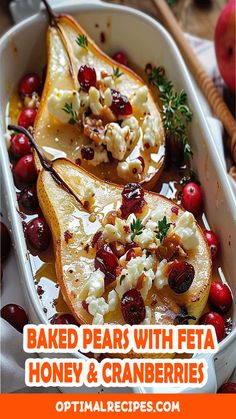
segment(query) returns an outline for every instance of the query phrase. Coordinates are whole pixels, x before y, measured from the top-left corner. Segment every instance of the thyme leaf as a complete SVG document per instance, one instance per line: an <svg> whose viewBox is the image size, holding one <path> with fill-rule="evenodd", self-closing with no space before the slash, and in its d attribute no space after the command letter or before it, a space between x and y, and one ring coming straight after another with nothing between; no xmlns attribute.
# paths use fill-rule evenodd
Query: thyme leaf
<svg viewBox="0 0 236 419"><path fill-rule="evenodd" d="M119 67L115 67L117 68L113 68L113 76L114 78L118 78L122 76L123 75L122 71L121 73Z"/></svg>
<svg viewBox="0 0 236 419"><path fill-rule="evenodd" d="M88 41L87 37L83 34L81 34L75 39L77 40L75 40L78 45L82 48L87 49L88 47Z"/></svg>
<svg viewBox="0 0 236 419"><path fill-rule="evenodd" d="M135 237L136 236L141 234L144 227L144 225L143 225L141 220L138 217L135 221L134 219L130 226L132 232L131 239L133 241Z"/></svg>
<svg viewBox="0 0 236 419"><path fill-rule="evenodd" d="M165 215L162 220L158 221L158 230L159 230L156 236L162 243L164 239L167 235L167 233L169 229L172 224L173 223L167 223L167 219Z"/></svg>
<svg viewBox="0 0 236 419"><path fill-rule="evenodd" d="M179 91L175 91L172 82L168 80L162 67L153 67L152 69L147 71L149 82L159 90L159 96L162 103L162 117L166 135L174 138L181 143L185 159L188 162L193 155L191 147L188 141L188 125L192 118L192 112L187 103L187 95L183 89Z"/></svg>
<svg viewBox="0 0 236 419"><path fill-rule="evenodd" d="M74 111L72 103L65 103L64 107L61 109L65 112L71 116L71 117L68 121L69 124L71 125L75 125L77 123L78 119L78 114Z"/></svg>

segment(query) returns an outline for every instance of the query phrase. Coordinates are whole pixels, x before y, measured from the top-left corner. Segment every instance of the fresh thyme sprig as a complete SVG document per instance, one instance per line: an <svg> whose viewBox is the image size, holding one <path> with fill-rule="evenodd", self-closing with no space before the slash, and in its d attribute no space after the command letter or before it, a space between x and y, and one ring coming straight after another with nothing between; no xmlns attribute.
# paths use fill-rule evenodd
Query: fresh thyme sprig
<svg viewBox="0 0 236 419"><path fill-rule="evenodd" d="M189 107L187 101L187 96L183 89L178 92L175 91L172 82L166 78L164 69L160 67L153 67L152 69L148 68L147 71L149 82L159 89L159 96L162 103L162 113L163 123L166 133L170 138L172 137L181 142L185 160L188 161L193 155L191 147L188 141L188 133L187 135L188 124L192 119L192 112Z"/></svg>
<svg viewBox="0 0 236 419"><path fill-rule="evenodd" d="M180 185L183 186L190 182L194 182L198 185L200 186L201 184L197 175L192 169L190 169L189 174L188 176L184 176L180 181Z"/></svg>
<svg viewBox="0 0 236 419"><path fill-rule="evenodd" d="M71 115L71 117L68 122L71 125L75 125L78 121L78 114L74 111L72 103L65 103L64 107L61 109L65 112L70 115Z"/></svg>
<svg viewBox="0 0 236 419"><path fill-rule="evenodd" d="M82 48L87 49L88 47L88 41L87 37L83 34L81 34L75 39L77 40L75 40L78 45Z"/></svg>
<svg viewBox="0 0 236 419"><path fill-rule="evenodd" d="M173 223L167 223L167 219L165 215L162 220L158 221L158 230L159 230L156 236L162 243L164 239L167 235L167 233L169 229L172 224Z"/></svg>
<svg viewBox="0 0 236 419"><path fill-rule="evenodd" d="M121 73L119 67L115 67L117 68L113 68L113 76L114 78L118 78L122 76L123 75L122 71Z"/></svg>
<svg viewBox="0 0 236 419"><path fill-rule="evenodd" d="M137 236L141 234L144 227L144 225L143 225L141 220L138 217L135 221L134 219L130 226L131 228L132 233L131 236L131 240L133 241L136 235Z"/></svg>

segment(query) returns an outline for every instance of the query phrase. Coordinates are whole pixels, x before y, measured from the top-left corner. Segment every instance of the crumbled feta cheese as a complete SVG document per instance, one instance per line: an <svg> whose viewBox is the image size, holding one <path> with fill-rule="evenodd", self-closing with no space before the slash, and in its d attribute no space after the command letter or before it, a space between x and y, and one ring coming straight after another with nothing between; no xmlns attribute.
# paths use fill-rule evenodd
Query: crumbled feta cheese
<svg viewBox="0 0 236 419"><path fill-rule="evenodd" d="M102 314L98 313L97 312L94 316L92 323L94 325L103 325L104 323L104 316Z"/></svg>
<svg viewBox="0 0 236 419"><path fill-rule="evenodd" d="M129 135L129 142L131 142L135 141L139 133L139 124L137 118L133 117L135 116L131 116L126 118L122 121L121 126L123 128L126 126L128 126L130 130Z"/></svg>
<svg viewBox="0 0 236 419"><path fill-rule="evenodd" d="M146 312L145 318L143 322L140 324L145 325L150 325L151 323L151 314L152 314L151 310L149 306L145 306Z"/></svg>
<svg viewBox="0 0 236 419"><path fill-rule="evenodd" d="M113 290L108 293L108 299L109 311L115 311L119 303L119 299L118 295L115 290Z"/></svg>
<svg viewBox="0 0 236 419"><path fill-rule="evenodd" d="M164 210L164 212L163 213L163 209L159 207L156 207L155 209L151 211L150 216L150 220L156 223L156 227L158 222L158 221L162 220L165 215L166 215Z"/></svg>
<svg viewBox="0 0 236 419"><path fill-rule="evenodd" d="M142 162L138 158L128 162L126 161L118 163L117 168L117 173L119 177L128 181L132 177L139 177L143 171L143 169Z"/></svg>
<svg viewBox="0 0 236 419"><path fill-rule="evenodd" d="M101 270L99 269L94 272L91 275L88 282L89 288L88 292L88 296L93 296L97 298L102 296L105 290L105 285L104 280L105 276L103 272L99 271Z"/></svg>
<svg viewBox="0 0 236 419"><path fill-rule="evenodd" d="M80 104L82 108L88 108L89 106L89 94L81 89L79 93L80 95Z"/></svg>
<svg viewBox="0 0 236 419"><path fill-rule="evenodd" d="M131 97L131 102L132 106L136 108L141 114L147 113L149 112L148 105L148 90L147 86L142 86L136 90L132 98Z"/></svg>
<svg viewBox="0 0 236 419"><path fill-rule="evenodd" d="M158 267L155 275L154 284L155 286L158 290L163 288L164 286L168 284L167 269L166 270L167 266L168 263L166 259L163 259L160 263Z"/></svg>
<svg viewBox="0 0 236 419"><path fill-rule="evenodd" d="M130 214L126 221L118 217L116 217L115 221L115 225L110 224L106 224L106 225L103 231L103 238L109 242L118 241L122 243L130 242L131 241L130 236L130 231L126 229L128 226L130 230L130 226L131 224L135 219L136 221L136 216L134 214Z"/></svg>
<svg viewBox="0 0 236 419"><path fill-rule="evenodd" d="M50 114L61 122L65 124L66 122L67 124L71 117L67 112L66 113L63 109L67 103L71 105L73 110L75 113L79 113L80 107L80 98L79 93L75 90L63 90L55 88L49 97L47 102L48 110Z"/></svg>
<svg viewBox="0 0 236 419"><path fill-rule="evenodd" d="M106 163L109 162L107 151L103 146L96 146L92 145L90 146L94 151L94 158L91 160L87 160L87 162L89 165L96 166L102 163ZM78 158L82 159L81 152L81 150L78 154Z"/></svg>
<svg viewBox="0 0 236 419"><path fill-rule="evenodd" d="M104 322L103 316L109 312L109 307L104 298L102 297L96 298L95 296L91 295L86 298L86 302L88 305L88 310L91 315L94 316L93 323L93 324L97 324L97 323L94 322L99 322L98 324L103 324Z"/></svg>
<svg viewBox="0 0 236 419"><path fill-rule="evenodd" d="M128 136L129 132L129 127L123 127L125 128L120 127L118 123L110 123L106 125L105 139L105 143L107 147L107 150L111 152L112 156L118 160L122 160L124 157L127 149L126 138Z"/></svg>
<svg viewBox="0 0 236 419"><path fill-rule="evenodd" d="M108 107L110 107L112 103L112 99L113 101L112 96L111 89L109 88L107 88L104 93L104 105Z"/></svg>
<svg viewBox="0 0 236 419"><path fill-rule="evenodd" d="M154 232L158 230L158 227L157 222L154 221L150 219L146 222L145 227L148 229Z"/></svg>
<svg viewBox="0 0 236 419"><path fill-rule="evenodd" d="M93 114L99 116L101 113L103 109L103 107L100 102L100 94L99 90L92 86L89 90L89 105L91 110Z"/></svg>
<svg viewBox="0 0 236 419"><path fill-rule="evenodd" d="M150 244L154 242L154 235L153 231L145 227L140 235L136 235L134 239L134 242L139 245L142 249L147 248Z"/></svg>
<svg viewBox="0 0 236 419"><path fill-rule="evenodd" d="M120 298L122 297L125 292L137 286L137 282L139 277L144 273L146 275L147 273L147 280L143 283L144 287L140 289L140 291L144 299L146 298L148 292L151 287L152 283L152 275L154 277L151 272L153 263L153 258L151 255L147 257L145 253L143 255L130 260L127 264L125 269L123 269L119 278L117 281L116 290ZM125 275L125 277L121 282L120 278Z"/></svg>
<svg viewBox="0 0 236 419"><path fill-rule="evenodd" d="M103 78L102 79L103 84L105 87L109 87L110 88L115 89L115 82L112 75L108 75Z"/></svg>
<svg viewBox="0 0 236 419"><path fill-rule="evenodd" d="M198 245L199 241L197 233L196 221L192 213L191 213L187 211L180 216L176 223L176 227L174 228L174 232L180 239L180 243L183 247L185 250L189 250L193 249Z"/></svg>
<svg viewBox="0 0 236 419"><path fill-rule="evenodd" d="M148 292L151 289L153 281L155 277L155 275L152 269L150 269L144 272L145 277L142 283L142 289L141 287L140 292L144 300L147 298Z"/></svg>
<svg viewBox="0 0 236 419"><path fill-rule="evenodd" d="M154 147L156 145L157 137L157 132L155 131L153 118L149 115L146 115L144 119L142 124L143 138L143 143L144 145L148 144L150 147Z"/></svg>

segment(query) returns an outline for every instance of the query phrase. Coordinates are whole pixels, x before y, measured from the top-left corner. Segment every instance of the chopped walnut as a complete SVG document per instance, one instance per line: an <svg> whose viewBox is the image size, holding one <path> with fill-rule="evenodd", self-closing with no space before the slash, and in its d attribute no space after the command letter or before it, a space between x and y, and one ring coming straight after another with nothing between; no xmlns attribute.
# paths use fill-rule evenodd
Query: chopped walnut
<svg viewBox="0 0 236 419"><path fill-rule="evenodd" d="M102 120L94 117L86 116L88 117L84 117L83 122L83 131L86 136L87 136L98 145L101 144L104 139L105 129L104 125Z"/></svg>

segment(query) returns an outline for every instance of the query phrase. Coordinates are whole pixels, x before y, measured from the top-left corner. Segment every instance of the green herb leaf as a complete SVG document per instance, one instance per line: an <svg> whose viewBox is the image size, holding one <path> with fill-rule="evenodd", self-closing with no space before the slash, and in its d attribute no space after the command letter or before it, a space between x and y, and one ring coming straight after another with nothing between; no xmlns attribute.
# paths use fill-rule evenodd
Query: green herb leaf
<svg viewBox="0 0 236 419"><path fill-rule="evenodd" d="M71 116L71 117L68 121L69 124L71 125L75 125L78 121L78 114L74 111L72 103L65 103L64 107L61 109L65 112Z"/></svg>
<svg viewBox="0 0 236 419"><path fill-rule="evenodd" d="M198 185L200 186L201 184L196 173L195 173L191 168L188 176L184 176L180 181L180 185L183 186L190 182L194 182Z"/></svg>
<svg viewBox="0 0 236 419"><path fill-rule="evenodd" d="M167 2L169 6L173 6L175 2L175 0L167 0Z"/></svg>
<svg viewBox="0 0 236 419"><path fill-rule="evenodd" d="M149 82L155 86L159 91L159 97L162 103L162 117L166 135L173 138L181 143L185 159L188 163L193 154L188 139L188 125L192 118L192 112L187 103L187 95L183 89L178 92L175 91L172 82L168 80L165 74L165 70L161 67L153 67L152 69L148 68L147 71Z"/></svg>
<svg viewBox="0 0 236 419"><path fill-rule="evenodd" d="M120 280L120 285L121 285L125 278L125 275L121 275Z"/></svg>
<svg viewBox="0 0 236 419"><path fill-rule="evenodd" d="M144 227L144 225L143 225L141 220L137 218L135 221L134 219L130 226L132 232L131 239L133 241L136 235L140 235L141 234Z"/></svg>
<svg viewBox="0 0 236 419"><path fill-rule="evenodd" d="M113 77L118 78L122 76L123 75L122 71L121 73L119 67L115 67L117 68L113 68Z"/></svg>
<svg viewBox="0 0 236 419"><path fill-rule="evenodd" d="M172 224L173 223L167 223L167 219L165 215L162 220L158 221L158 227L159 231L156 236L161 242L162 242L167 235L167 233L169 229Z"/></svg>
<svg viewBox="0 0 236 419"><path fill-rule="evenodd" d="M75 39L77 40L75 40L78 45L82 48L87 49L88 47L88 40L86 36L82 34L81 34Z"/></svg>

